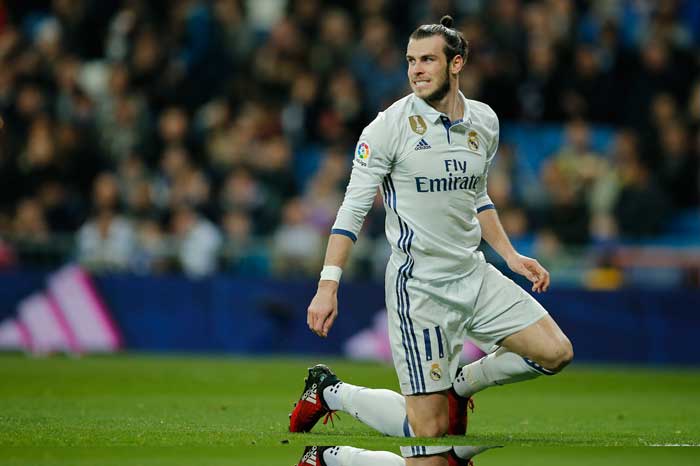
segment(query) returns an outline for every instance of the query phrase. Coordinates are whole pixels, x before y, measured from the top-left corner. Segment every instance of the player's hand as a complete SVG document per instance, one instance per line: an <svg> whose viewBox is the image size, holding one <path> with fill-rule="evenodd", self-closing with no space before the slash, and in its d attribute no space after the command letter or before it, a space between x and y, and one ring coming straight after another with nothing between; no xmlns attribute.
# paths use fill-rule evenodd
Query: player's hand
<svg viewBox="0 0 700 466"><path fill-rule="evenodd" d="M532 291L537 293L546 292L550 283L550 274L537 260L518 254L516 254L507 260L507 264L511 270L525 277L533 283Z"/></svg>
<svg viewBox="0 0 700 466"><path fill-rule="evenodd" d="M338 314L337 307L337 282L322 281L319 285L318 291L312 300L307 310L307 324L312 332L323 338L327 336Z"/></svg>

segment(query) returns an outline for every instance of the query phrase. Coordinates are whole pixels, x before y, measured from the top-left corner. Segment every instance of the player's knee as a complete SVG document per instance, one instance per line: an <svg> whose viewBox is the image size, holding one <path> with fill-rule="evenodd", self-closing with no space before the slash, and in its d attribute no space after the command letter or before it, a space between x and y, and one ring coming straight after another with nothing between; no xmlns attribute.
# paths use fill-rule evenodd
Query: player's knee
<svg viewBox="0 0 700 466"><path fill-rule="evenodd" d="M573 360L574 354L572 344L566 337L555 345L554 345L540 363L547 370L557 373L561 371Z"/></svg>
<svg viewBox="0 0 700 466"><path fill-rule="evenodd" d="M422 419L416 419L411 422L411 426L416 437L441 437L447 434L449 422L449 417L446 415L437 415Z"/></svg>

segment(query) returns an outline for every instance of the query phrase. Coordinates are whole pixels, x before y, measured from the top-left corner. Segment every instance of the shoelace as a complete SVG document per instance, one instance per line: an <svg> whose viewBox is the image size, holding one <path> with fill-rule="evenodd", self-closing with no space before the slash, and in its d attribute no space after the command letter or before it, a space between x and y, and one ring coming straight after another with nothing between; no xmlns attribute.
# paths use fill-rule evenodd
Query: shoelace
<svg viewBox="0 0 700 466"><path fill-rule="evenodd" d="M473 398L469 397L467 401L467 405L468 409L470 409L473 414L474 408L474 403Z"/></svg>
<svg viewBox="0 0 700 466"><path fill-rule="evenodd" d="M323 423L325 426L330 419L332 427L334 427L334 422L333 415L337 416L335 417L339 419L340 419L339 414L338 416L337 411L331 410L326 414Z"/></svg>

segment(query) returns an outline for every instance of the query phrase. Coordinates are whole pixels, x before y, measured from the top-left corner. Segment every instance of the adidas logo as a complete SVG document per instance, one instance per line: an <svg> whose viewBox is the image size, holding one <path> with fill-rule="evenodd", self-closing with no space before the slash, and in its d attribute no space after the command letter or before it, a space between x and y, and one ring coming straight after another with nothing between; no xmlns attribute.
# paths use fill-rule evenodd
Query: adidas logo
<svg viewBox="0 0 700 466"><path fill-rule="evenodd" d="M301 464L308 464L314 466L318 465L317 464L317 449L316 447L312 447L304 456L302 459Z"/></svg>
<svg viewBox="0 0 700 466"><path fill-rule="evenodd" d="M414 150L422 150L429 149L432 147L425 141L426 140L422 138L415 147Z"/></svg>
<svg viewBox="0 0 700 466"><path fill-rule="evenodd" d="M303 400L301 401L307 401L311 403L315 404L317 400L316 392L317 386L316 384L313 384L313 386L305 392L301 399Z"/></svg>

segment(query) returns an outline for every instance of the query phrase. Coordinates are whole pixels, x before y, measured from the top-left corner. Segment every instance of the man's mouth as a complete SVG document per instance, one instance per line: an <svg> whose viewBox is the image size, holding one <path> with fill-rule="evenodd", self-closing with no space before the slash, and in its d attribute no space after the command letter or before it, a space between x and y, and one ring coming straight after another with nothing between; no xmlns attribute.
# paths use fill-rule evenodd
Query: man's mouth
<svg viewBox="0 0 700 466"><path fill-rule="evenodd" d="M421 88L429 86L430 80L414 80L413 83L416 88Z"/></svg>

